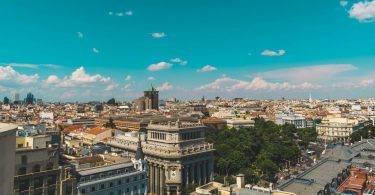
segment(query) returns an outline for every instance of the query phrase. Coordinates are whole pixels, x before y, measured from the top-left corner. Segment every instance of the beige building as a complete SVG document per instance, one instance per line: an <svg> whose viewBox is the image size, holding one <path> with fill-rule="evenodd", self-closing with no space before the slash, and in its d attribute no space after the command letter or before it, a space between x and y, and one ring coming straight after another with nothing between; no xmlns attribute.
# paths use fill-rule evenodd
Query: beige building
<svg viewBox="0 0 375 195"><path fill-rule="evenodd" d="M59 146L50 144L51 139L51 135L38 134L40 135L28 136L29 137L17 136L17 144L13 144L18 147L15 152L15 162L12 170L14 174L14 185L13 194L18 195L63 195L76 194L76 183L72 173L72 169L68 167L59 166Z"/></svg>
<svg viewBox="0 0 375 195"><path fill-rule="evenodd" d="M149 194L156 195L177 195L184 194L184 191L188 185L195 184L202 185L210 182L213 178L213 153L214 149L212 144L205 142L205 128L203 124L199 123L183 122L179 121L154 124L151 120L147 132L147 138L142 139L142 147L148 163L149 189ZM137 147L136 136L137 132L133 132L134 135L132 139L127 138L126 136L120 135L108 140L107 144L113 147L122 149L129 152L133 156Z"/></svg>
<svg viewBox="0 0 375 195"><path fill-rule="evenodd" d="M340 115L330 115L323 119L321 123L316 125L316 130L318 134L318 139L326 140L331 141L337 141L348 142L349 140L349 136L354 132L365 127L367 125L371 123L368 121L357 119L347 118L343 117Z"/></svg>
<svg viewBox="0 0 375 195"><path fill-rule="evenodd" d="M0 194L12 194L13 188L14 165L15 161L15 155L16 143L15 145L16 139L16 135L17 127L12 125L1 123L0 124L0 152L1 156L0 165Z"/></svg>

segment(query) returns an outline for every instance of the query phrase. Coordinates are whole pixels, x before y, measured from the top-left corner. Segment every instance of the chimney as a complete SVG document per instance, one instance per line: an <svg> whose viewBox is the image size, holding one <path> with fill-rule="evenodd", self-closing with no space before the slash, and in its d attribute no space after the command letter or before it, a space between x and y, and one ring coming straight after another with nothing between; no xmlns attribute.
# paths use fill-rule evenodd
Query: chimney
<svg viewBox="0 0 375 195"><path fill-rule="evenodd" d="M244 174L239 174L236 176L236 180L237 188L244 188L245 184L245 178Z"/></svg>

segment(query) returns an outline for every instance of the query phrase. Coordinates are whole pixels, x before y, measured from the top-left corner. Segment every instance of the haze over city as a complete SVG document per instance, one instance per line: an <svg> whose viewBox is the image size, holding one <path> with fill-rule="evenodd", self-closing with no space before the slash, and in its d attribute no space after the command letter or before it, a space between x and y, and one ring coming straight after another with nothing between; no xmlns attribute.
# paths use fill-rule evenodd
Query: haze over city
<svg viewBox="0 0 375 195"><path fill-rule="evenodd" d="M153 1L128 1L120 0L102 1L74 0L44 1L40 0L30 1L1 1L0 6L1 27L0 46L0 93L12 97L16 92L25 97L27 92L33 92L36 96L48 101L75 101L106 100L112 97L122 100L131 100L137 98L151 83L162 93L161 98L197 99L203 96L210 98L218 96L225 98L241 97L258 99L299 98L308 98L309 94L321 99L371 97L375 95L374 85L375 45L375 24L374 1L335 1L318 0L311 2L292 0L287 3L280 1L208 1L175 1L171 0Z"/></svg>

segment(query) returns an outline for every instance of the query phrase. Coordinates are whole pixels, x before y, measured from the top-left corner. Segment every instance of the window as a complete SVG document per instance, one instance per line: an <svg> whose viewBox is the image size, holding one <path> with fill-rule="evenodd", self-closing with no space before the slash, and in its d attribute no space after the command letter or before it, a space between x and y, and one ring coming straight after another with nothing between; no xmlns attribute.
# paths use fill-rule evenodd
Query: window
<svg viewBox="0 0 375 195"><path fill-rule="evenodd" d="M118 195L122 195L122 190L119 190L118 193Z"/></svg>
<svg viewBox="0 0 375 195"><path fill-rule="evenodd" d="M120 180L118 180L118 185L121 185L122 181Z"/></svg>
<svg viewBox="0 0 375 195"><path fill-rule="evenodd" d="M23 180L22 179L19 183L19 191L24 191L29 190L29 180L27 179Z"/></svg>
<svg viewBox="0 0 375 195"><path fill-rule="evenodd" d="M33 166L33 172L40 172L41 168L42 167L38 164L37 164Z"/></svg>
<svg viewBox="0 0 375 195"><path fill-rule="evenodd" d="M108 186L113 187L113 182L110 182L110 185Z"/></svg>
<svg viewBox="0 0 375 195"><path fill-rule="evenodd" d="M110 192L109 195L113 195L113 192Z"/></svg>
<svg viewBox="0 0 375 195"><path fill-rule="evenodd" d="M142 179L146 178L145 177L145 175L142 175Z"/></svg>
<svg viewBox="0 0 375 195"><path fill-rule="evenodd" d="M127 178L126 181L126 183L129 183L129 178Z"/></svg>
<svg viewBox="0 0 375 195"><path fill-rule="evenodd" d="M105 187L105 185L103 184L101 184L100 189L104 189Z"/></svg>
<svg viewBox="0 0 375 195"><path fill-rule="evenodd" d="M37 177L35 178L34 179L34 187L35 189L39 188L43 186L43 177Z"/></svg>
<svg viewBox="0 0 375 195"><path fill-rule="evenodd" d="M22 175L26 174L26 167L22 167L18 169L17 175Z"/></svg>
<svg viewBox="0 0 375 195"><path fill-rule="evenodd" d="M128 187L127 190L128 193L130 191Z"/></svg>
<svg viewBox="0 0 375 195"><path fill-rule="evenodd" d="M46 170L52 170L53 168L53 164L54 163L50 162L46 165Z"/></svg>
<svg viewBox="0 0 375 195"><path fill-rule="evenodd" d="M91 187L91 192L92 192L96 191L96 187L94 186Z"/></svg>
<svg viewBox="0 0 375 195"><path fill-rule="evenodd" d="M47 184L50 185L56 184L56 176L55 175L51 175L47 177Z"/></svg>
<svg viewBox="0 0 375 195"><path fill-rule="evenodd" d="M85 194L86 193L85 189L82 189L81 192L81 194Z"/></svg>
<svg viewBox="0 0 375 195"><path fill-rule="evenodd" d="M21 158L21 164L26 165L27 163L27 156L26 155L22 155Z"/></svg>
<svg viewBox="0 0 375 195"><path fill-rule="evenodd" d="M134 190L137 190L138 188L138 186L136 184L134 187Z"/></svg>
<svg viewBox="0 0 375 195"><path fill-rule="evenodd" d="M142 184L142 189L145 188L145 184Z"/></svg>
<svg viewBox="0 0 375 195"><path fill-rule="evenodd" d="M137 181L138 180L137 175L135 178L134 176L134 181Z"/></svg>

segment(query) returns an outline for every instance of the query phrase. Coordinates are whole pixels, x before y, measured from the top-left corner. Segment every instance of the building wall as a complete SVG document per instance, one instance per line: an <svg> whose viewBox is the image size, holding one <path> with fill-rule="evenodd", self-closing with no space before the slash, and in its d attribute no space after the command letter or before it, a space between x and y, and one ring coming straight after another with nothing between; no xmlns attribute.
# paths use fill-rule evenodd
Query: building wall
<svg viewBox="0 0 375 195"><path fill-rule="evenodd" d="M16 131L17 127L11 127L10 129L6 131L0 132L0 152L1 156L0 165L0 194L12 194L13 187L14 165L15 161L15 157L16 135Z"/></svg>

